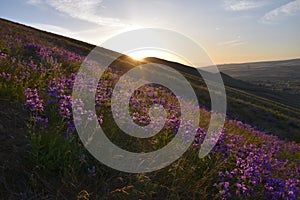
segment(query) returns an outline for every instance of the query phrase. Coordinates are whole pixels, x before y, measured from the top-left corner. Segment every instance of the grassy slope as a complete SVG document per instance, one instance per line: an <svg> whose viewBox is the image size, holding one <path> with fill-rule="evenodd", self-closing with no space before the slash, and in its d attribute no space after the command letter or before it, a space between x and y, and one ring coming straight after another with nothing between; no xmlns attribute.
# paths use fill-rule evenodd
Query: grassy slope
<svg viewBox="0 0 300 200"><path fill-rule="evenodd" d="M223 73L221 74L225 85L228 101L228 115L233 118L236 118L265 129L265 130L274 134L284 139L300 141L300 137L299 126L300 122L299 118L300 114L300 102L291 95L283 93L276 92L235 79ZM203 81L199 76L197 71L187 66L154 58L148 58L149 61L160 63L171 66L179 71L187 77L192 82L195 87L194 88L199 97L199 101L205 105L209 106L209 99L206 87ZM297 126L293 127L288 124L296 122Z"/></svg>
<svg viewBox="0 0 300 200"><path fill-rule="evenodd" d="M67 179L55 171L47 171L48 166L44 163L32 166L32 163L27 163L17 156L21 156L21 152L25 153L28 147L24 144L28 142L25 136L26 130L25 122L27 117L22 107L24 100L23 98L15 99L13 94L1 88L0 98L1 100L1 121L0 125L1 137L1 146L6 147L14 146L12 154L7 154L11 149L2 149L4 153L1 158L5 161L1 166L1 176L0 183L3 187L0 191L4 198L9 195L17 196L21 194L16 191L23 191L28 189L29 194L37 194L36 198L45 197L51 198L60 197L60 199L74 199L75 195L83 189L90 191L92 196L100 198L104 193L103 187L110 187L112 196L116 199L123 199L133 197L126 194L127 190L135 198L141 195L146 195L146 197L162 197L179 199L179 195L187 195L180 197L185 198L209 198L211 194L212 188L210 187L217 175L217 170L222 167L227 168L226 163L222 162L222 157L218 156L207 157L206 160L198 160L196 164L191 161L196 157L197 159L197 154L187 154L186 157L176 162L171 166L163 170L144 175L144 174L134 176L112 170L105 166L98 166L98 175L95 179L85 175L76 177L71 176ZM261 127L269 127L270 130L274 128L274 134L281 134L283 138L296 139L298 137L286 134L298 132L299 127L294 127L294 129L287 130L286 125L290 119L298 120L299 112L279 103L246 92L236 86L230 86L225 80L229 103L230 115L250 122L261 123ZM8 26L13 29L16 35L31 34L38 38L46 43L50 42L56 46L70 50L82 55L86 55L94 46L68 38L40 31L10 22L4 20L0 20L1 26ZM182 72L191 82L196 90L201 102L209 106L208 94L205 88L205 84L195 75L193 70L174 63L168 62L167 64ZM231 133L244 135L247 139L247 142L257 141L262 142L260 138L252 138L251 134L248 130L226 124ZM277 121L265 121L269 114L279 115ZM133 61L126 57L125 59L120 61L119 65L124 66ZM109 56L114 53L108 50L102 49L100 53ZM56 163L56 155L49 159ZM51 142L52 136L48 140L44 140L46 149L47 141ZM1 49L8 54L10 49ZM20 90L20 95L23 96L23 90ZM204 121L209 118L205 115ZM29 183L26 182L29 177ZM204 193L209 196L203 196ZM232 82L234 80L229 77ZM215 171L210 170L216 168ZM6 193L3 193L3 188Z"/></svg>

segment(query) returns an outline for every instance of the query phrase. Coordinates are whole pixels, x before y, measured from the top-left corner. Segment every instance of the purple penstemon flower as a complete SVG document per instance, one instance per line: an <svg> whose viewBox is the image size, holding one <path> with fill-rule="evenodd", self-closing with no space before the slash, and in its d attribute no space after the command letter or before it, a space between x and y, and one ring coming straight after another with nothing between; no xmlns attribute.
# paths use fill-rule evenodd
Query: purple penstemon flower
<svg viewBox="0 0 300 200"><path fill-rule="evenodd" d="M96 167L94 166L90 168L88 168L88 173L92 176L96 176Z"/></svg>

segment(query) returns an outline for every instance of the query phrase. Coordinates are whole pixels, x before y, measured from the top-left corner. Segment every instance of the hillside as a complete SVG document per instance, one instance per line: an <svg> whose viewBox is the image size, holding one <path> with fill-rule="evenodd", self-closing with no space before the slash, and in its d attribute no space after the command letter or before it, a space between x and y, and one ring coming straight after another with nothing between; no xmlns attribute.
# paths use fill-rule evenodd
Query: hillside
<svg viewBox="0 0 300 200"><path fill-rule="evenodd" d="M77 72L85 57L95 46L28 27L23 25L0 19L0 140L1 148L0 193L2 199L218 199L299 199L300 191L300 145L299 126L300 122L298 105L287 101L287 96L237 80L222 73L227 93L228 111L225 124L218 138L210 138L217 143L207 157L199 159L198 154L207 133L210 120L210 100L206 85L198 75L196 69L176 63L154 58L149 58L142 62L136 61L122 54L103 74L98 83L95 98L96 116L87 109L81 99L72 99L72 92ZM129 104L130 116L136 125L143 126L151 123L148 106L157 102L164 107L167 113L165 123L157 135L147 138L136 138L125 133L116 123L112 115L112 91L123 74L143 62L162 63L176 70L185 76L195 90L200 104L200 108L189 107L189 112L201 112L200 120L196 130L192 129L189 121L182 122L178 100L172 91L159 85L146 84L133 92ZM82 141L79 137L74 122L83 122L86 127L95 117L108 139L118 146L131 152L146 153L160 149L172 142L180 126L187 128L187 134L192 136L192 144L182 156L165 168L145 173L128 173L114 169L97 160L86 148L86 142L93 141L95 134L88 129L87 141ZM100 47L97 53L105 59L120 54ZM85 75L92 77L99 66L92 64ZM72 105L79 105L73 109L83 114L77 118L73 116ZM138 167L144 165L144 159L136 163L129 163ZM114 159L123 159L123 155L117 154ZM83 86L93 83L82 82ZM129 87L134 82L127 81ZM98 146L101 148L107 144Z"/></svg>
<svg viewBox="0 0 300 200"><path fill-rule="evenodd" d="M233 78L227 75L222 66L217 67L226 74L222 74L223 80L225 85L228 98L228 114L233 118L238 119L278 136L283 139L300 141L299 125L300 123L299 119L300 107L300 95L293 95L277 91L273 91L267 88L241 81ZM46 31L37 31L37 37L50 42L63 48L77 53L83 57L87 55L95 46L69 38L45 32ZM192 68L177 63L169 62L163 61L165 60L156 59L158 63L162 63L168 66L171 66L181 72L186 73L195 81L196 78L196 84L204 86L203 80L199 80L199 75ZM210 107L210 100L207 92L203 92L206 94L199 99L203 105ZM101 49L101 54L109 56L116 53L106 49ZM294 62L292 62L291 66L295 66ZM257 62L252 65L259 65ZM1 51L5 53L5 48ZM271 62L267 62L269 66ZM293 127L289 125L293 123ZM129 63L126 60L125 63Z"/></svg>
<svg viewBox="0 0 300 200"><path fill-rule="evenodd" d="M300 141L299 123L300 105L300 96L291 95L289 94L271 90L263 87L254 85L240 80L235 79L223 73L221 73L226 89L228 104L228 114L230 117L238 119L257 126L258 128L262 128L266 131L276 135L283 139L286 139ZM180 64L153 58L147 58L152 62L164 64L173 67L179 71L195 84L195 88L194 88L199 95L199 100L208 107L210 106L209 102L210 102L205 84L199 77L197 70ZM293 127L289 125L293 123Z"/></svg>

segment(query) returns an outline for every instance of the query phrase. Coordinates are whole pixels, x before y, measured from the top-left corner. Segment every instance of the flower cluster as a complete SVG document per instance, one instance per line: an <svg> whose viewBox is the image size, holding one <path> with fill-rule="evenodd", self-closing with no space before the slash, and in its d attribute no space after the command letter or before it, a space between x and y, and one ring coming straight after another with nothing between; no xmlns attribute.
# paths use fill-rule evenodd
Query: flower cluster
<svg viewBox="0 0 300 200"><path fill-rule="evenodd" d="M235 165L231 170L219 171L219 182L215 184L215 187L219 189L219 193L223 199L229 198L233 195L243 198L246 197L257 197L267 199L296 199L297 195L299 195L299 179L292 177L294 176L299 177L299 172L291 166L288 160L281 160L276 158L277 153L280 152L281 142L272 136L264 135L260 132L262 138L270 139L262 143L260 147L256 145L252 144L240 146L235 145L231 150L231 154L235 161ZM241 140L241 135L230 134L230 142L238 144L237 140ZM258 193L258 188L262 188L265 194ZM287 178L285 179L277 177L279 174ZM254 134L259 132L253 131ZM240 127L243 124L239 124Z"/></svg>
<svg viewBox="0 0 300 200"><path fill-rule="evenodd" d="M11 75L12 74L3 72L1 73L0 74L0 79L2 77L4 79L8 81L12 80L11 79Z"/></svg>
<svg viewBox="0 0 300 200"><path fill-rule="evenodd" d="M32 112L42 112L44 111L43 100L39 99L39 97L37 89L26 88L25 91L26 102L25 104L26 108L27 108Z"/></svg>
<svg viewBox="0 0 300 200"><path fill-rule="evenodd" d="M64 96L66 95L62 96L59 102L59 114L64 117L68 119L71 119L71 113L72 105L72 101L71 96Z"/></svg>
<svg viewBox="0 0 300 200"><path fill-rule="evenodd" d="M44 127L48 122L48 118L43 116L44 109L43 102L39 97L37 89L26 88L24 93L26 98L25 107L30 111L31 115L31 121L33 121L35 123L43 123Z"/></svg>

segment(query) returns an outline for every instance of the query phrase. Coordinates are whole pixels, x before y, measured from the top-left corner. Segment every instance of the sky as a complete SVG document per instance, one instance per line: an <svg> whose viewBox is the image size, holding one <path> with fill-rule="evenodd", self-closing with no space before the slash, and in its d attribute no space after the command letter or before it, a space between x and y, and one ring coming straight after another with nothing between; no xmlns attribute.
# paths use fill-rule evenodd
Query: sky
<svg viewBox="0 0 300 200"><path fill-rule="evenodd" d="M148 1L142 0L26 0L1 0L0 17L44 30L98 45L114 35L124 32L141 28L163 28L178 32L192 39L203 47L214 64L252 62L257 61L276 60L300 58L300 0L202 0L154 0ZM195 57L193 63L202 62Z"/></svg>

